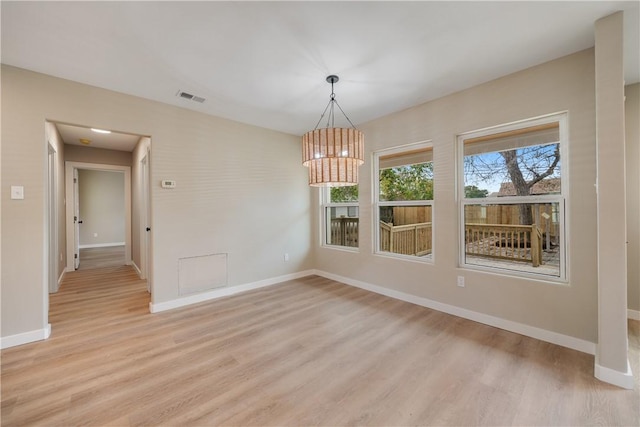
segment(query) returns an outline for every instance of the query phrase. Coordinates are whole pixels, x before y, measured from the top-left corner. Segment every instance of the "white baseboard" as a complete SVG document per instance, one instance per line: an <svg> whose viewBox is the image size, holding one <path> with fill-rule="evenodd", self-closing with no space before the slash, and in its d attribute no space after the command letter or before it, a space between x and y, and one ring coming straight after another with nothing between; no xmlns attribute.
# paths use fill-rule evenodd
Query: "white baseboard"
<svg viewBox="0 0 640 427"><path fill-rule="evenodd" d="M634 389L634 380L629 361L627 359L627 372L620 372L600 365L597 354L594 366L594 376L604 382L626 389L630 390Z"/></svg>
<svg viewBox="0 0 640 427"><path fill-rule="evenodd" d="M315 270L315 274L320 276L386 296L418 305L467 319L544 341L590 354L595 354L596 344L588 341L539 328L462 308L421 297L390 289L322 271Z"/></svg>
<svg viewBox="0 0 640 427"><path fill-rule="evenodd" d="M54 293L58 292L59 289L67 271L67 270L68 269L64 268L61 273L57 280L56 287L54 291L50 291L50 293Z"/></svg>
<svg viewBox="0 0 640 427"><path fill-rule="evenodd" d="M125 246L125 242L113 242L109 243L101 243L91 244L79 245L79 249L93 248L110 247L121 246Z"/></svg>
<svg viewBox="0 0 640 427"><path fill-rule="evenodd" d="M47 339L51 334L51 324L47 324L45 328L27 332L22 333L0 338L0 349L4 349Z"/></svg>
<svg viewBox="0 0 640 427"><path fill-rule="evenodd" d="M140 278L142 278L142 274L140 269L136 264L134 261L132 261L128 263L127 264L132 266Z"/></svg>
<svg viewBox="0 0 640 427"><path fill-rule="evenodd" d="M640 320L640 311L638 310L627 309L627 315L628 319L636 320Z"/></svg>
<svg viewBox="0 0 640 427"><path fill-rule="evenodd" d="M313 269L280 276L255 282L229 287L218 288L213 290L176 299L164 302L156 303L149 303L149 308L151 313L156 313L181 307L202 302L232 295L277 284L286 281L308 276L314 274Z"/></svg>

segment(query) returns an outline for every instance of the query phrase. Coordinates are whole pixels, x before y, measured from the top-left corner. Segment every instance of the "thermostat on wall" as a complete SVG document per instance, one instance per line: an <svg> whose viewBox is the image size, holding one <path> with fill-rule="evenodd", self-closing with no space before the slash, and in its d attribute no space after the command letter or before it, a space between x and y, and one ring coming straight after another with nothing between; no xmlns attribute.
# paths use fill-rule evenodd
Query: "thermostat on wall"
<svg viewBox="0 0 640 427"><path fill-rule="evenodd" d="M170 188L168 189L176 188L176 181L172 180L162 180L161 183L161 187L164 188Z"/></svg>

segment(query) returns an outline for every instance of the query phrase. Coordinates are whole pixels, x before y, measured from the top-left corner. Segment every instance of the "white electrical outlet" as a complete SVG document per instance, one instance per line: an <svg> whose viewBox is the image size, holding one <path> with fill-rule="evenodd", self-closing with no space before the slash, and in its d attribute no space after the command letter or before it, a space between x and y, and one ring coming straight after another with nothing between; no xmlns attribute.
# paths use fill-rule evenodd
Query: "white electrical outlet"
<svg viewBox="0 0 640 427"><path fill-rule="evenodd" d="M98 237L98 233L93 233L93 237Z"/></svg>
<svg viewBox="0 0 640 427"><path fill-rule="evenodd" d="M457 286L460 287L465 287L465 280L464 276L458 276L457 279Z"/></svg>
<svg viewBox="0 0 640 427"><path fill-rule="evenodd" d="M289 261L289 255L288 253L284 253L284 260L285 262Z"/></svg>

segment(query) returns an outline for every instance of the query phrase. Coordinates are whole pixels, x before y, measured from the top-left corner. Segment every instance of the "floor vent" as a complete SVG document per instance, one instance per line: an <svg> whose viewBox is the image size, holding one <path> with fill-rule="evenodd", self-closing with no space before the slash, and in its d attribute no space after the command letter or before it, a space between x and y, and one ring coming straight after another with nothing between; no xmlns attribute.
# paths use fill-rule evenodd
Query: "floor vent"
<svg viewBox="0 0 640 427"><path fill-rule="evenodd" d="M182 91L177 91L179 92L175 95L182 98L194 101L194 102L203 103L205 100L205 98L201 97Z"/></svg>
<svg viewBox="0 0 640 427"><path fill-rule="evenodd" d="M179 289L180 295L186 295L226 286L227 284L227 253L215 254L182 258L178 258L178 269Z"/></svg>

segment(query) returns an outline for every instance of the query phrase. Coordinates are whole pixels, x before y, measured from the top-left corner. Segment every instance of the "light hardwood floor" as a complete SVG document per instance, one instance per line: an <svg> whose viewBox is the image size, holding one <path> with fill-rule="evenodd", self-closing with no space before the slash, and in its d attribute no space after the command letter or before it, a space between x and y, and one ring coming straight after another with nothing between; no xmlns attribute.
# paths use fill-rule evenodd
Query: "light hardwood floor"
<svg viewBox="0 0 640 427"><path fill-rule="evenodd" d="M80 264L78 270L86 270L106 267L121 266L125 264L125 246L114 246L110 247L88 248L80 248Z"/></svg>
<svg viewBox="0 0 640 427"><path fill-rule="evenodd" d="M68 273L59 293L51 296L51 339L2 351L2 425L177 425L181 426L354 425L625 425L639 425L640 397L637 376L635 391L626 391L595 380L592 356L392 299L315 276L292 281L235 296L157 314L149 314L146 286L128 266ZM639 373L640 322L630 321L631 360L635 374Z"/></svg>

